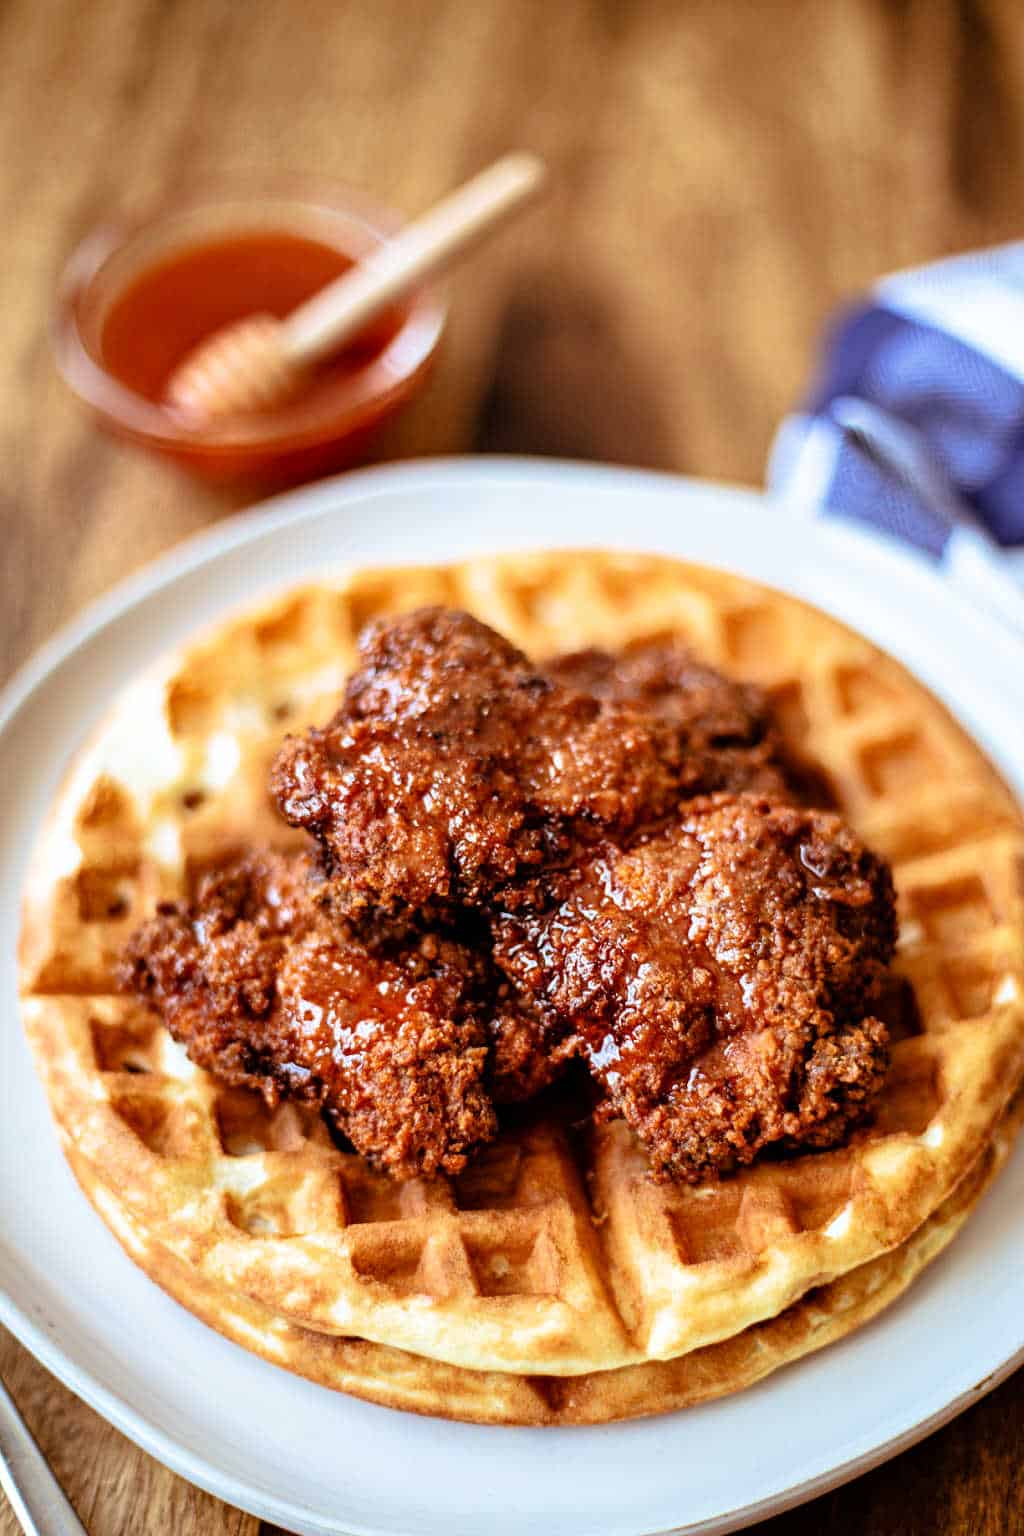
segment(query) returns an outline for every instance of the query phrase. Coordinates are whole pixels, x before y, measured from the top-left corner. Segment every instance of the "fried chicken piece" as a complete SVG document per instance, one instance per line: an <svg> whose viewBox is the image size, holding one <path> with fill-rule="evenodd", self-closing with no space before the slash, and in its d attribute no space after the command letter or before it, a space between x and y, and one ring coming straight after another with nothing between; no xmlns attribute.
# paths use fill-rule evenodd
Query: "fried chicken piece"
<svg viewBox="0 0 1024 1536"><path fill-rule="evenodd" d="M480 904L502 890L505 903L530 900L529 877L571 858L577 838L620 837L671 808L691 768L678 751L678 734L630 701L598 698L543 677L507 640L465 613L426 609L368 627L360 643L361 665L349 681L342 705L328 726L285 741L272 770L272 792L285 819L314 833L322 846L338 909L351 914L368 907L392 911Z"/></svg>
<svg viewBox="0 0 1024 1536"><path fill-rule="evenodd" d="M727 786L785 793L787 783L779 737L759 690L724 679L671 640L639 643L616 657L595 650L555 659L540 673L507 640L466 614L431 608L369 626L360 643L361 664L348 684L341 708L329 725L285 742L272 771L272 790L286 819L311 831L320 840L334 909L343 919L419 914L432 923L458 921L458 909L487 903L522 910L548 902L547 871L570 865L598 838L624 839L673 812L680 798ZM494 1092L499 1102L527 1097L554 1078L569 1050L557 1030L528 1003L489 1014Z"/></svg>
<svg viewBox="0 0 1024 1536"><path fill-rule="evenodd" d="M718 795L683 806L680 821L625 852L610 846L561 878L560 900L546 913L506 914L495 920L496 958L521 994L534 997L566 1039L575 1038L591 1071L608 1092L608 1113L622 1114L646 1144L656 1173L692 1181L749 1162L766 1147L833 1146L867 1113L883 1082L888 1060L886 1027L871 1013L895 946L896 922L891 874L836 817L749 795Z"/></svg>
<svg viewBox="0 0 1024 1536"><path fill-rule="evenodd" d="M807 766L798 760L781 736L765 694L757 686L732 680L697 660L685 643L670 637L635 641L616 654L593 648L550 658L542 670L557 681L600 698L631 702L673 727L677 735L676 752L691 768L681 788L688 796L718 791L751 792L815 803L821 798L820 773L812 783Z"/></svg>
<svg viewBox="0 0 1024 1536"><path fill-rule="evenodd" d="M122 986L159 1009L171 1034L185 1045L191 1059L228 1084L258 1089L272 1106L288 1096L320 1107L358 1151L397 1177L460 1172L472 1147L493 1137L498 1127L485 1082L487 1044L476 1001L479 973L474 957L459 943L427 934L400 940L387 933L377 949L327 917L317 899L317 881L307 856L255 852L202 879L194 906L168 904L129 941L122 965Z"/></svg>

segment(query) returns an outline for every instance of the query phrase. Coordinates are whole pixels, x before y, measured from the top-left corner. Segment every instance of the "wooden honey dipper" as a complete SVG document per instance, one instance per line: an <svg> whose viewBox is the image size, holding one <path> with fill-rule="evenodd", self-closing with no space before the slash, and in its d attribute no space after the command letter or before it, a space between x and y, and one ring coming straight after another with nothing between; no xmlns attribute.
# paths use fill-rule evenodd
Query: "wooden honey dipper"
<svg viewBox="0 0 1024 1536"><path fill-rule="evenodd" d="M191 352L169 377L164 399L176 409L199 420L272 408L298 391L306 371L347 344L386 308L421 281L442 269L529 201L540 189L546 176L542 162L531 154L506 155L449 195L283 319L259 313L216 331Z"/></svg>

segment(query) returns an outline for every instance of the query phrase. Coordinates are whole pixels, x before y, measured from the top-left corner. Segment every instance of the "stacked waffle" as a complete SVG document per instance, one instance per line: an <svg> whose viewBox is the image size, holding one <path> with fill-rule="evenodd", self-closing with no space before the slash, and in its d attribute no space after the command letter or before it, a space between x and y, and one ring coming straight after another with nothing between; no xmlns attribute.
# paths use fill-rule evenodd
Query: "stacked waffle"
<svg viewBox="0 0 1024 1536"><path fill-rule="evenodd" d="M984 757L931 695L862 638L803 604L731 576L655 558L576 553L482 560L455 567L362 573L299 591L228 623L144 678L119 699L62 788L33 859L21 949L24 1018L67 1156L86 1193L136 1262L181 1302L237 1342L316 1381L396 1406L488 1422L578 1423L667 1410L736 1389L849 1331L884 1307L953 1236L1011 1146L1024 1059L1024 830L1018 806ZM675 633L716 668L762 685L789 740L824 767L855 830L893 864L902 920L897 969L912 982L918 1006L893 1045L893 1064L873 1121L841 1148L755 1165L726 1180L689 1186L651 1182L644 1152L620 1121L571 1138L554 1115L505 1131L456 1177L394 1181L340 1148L312 1110L226 1087L192 1064L152 1012L115 991L115 967L127 937L160 901L188 899L202 873L252 842L292 848L302 839L279 821L267 796L267 768L283 734L331 715L367 618L428 603L468 609L534 656Z"/></svg>

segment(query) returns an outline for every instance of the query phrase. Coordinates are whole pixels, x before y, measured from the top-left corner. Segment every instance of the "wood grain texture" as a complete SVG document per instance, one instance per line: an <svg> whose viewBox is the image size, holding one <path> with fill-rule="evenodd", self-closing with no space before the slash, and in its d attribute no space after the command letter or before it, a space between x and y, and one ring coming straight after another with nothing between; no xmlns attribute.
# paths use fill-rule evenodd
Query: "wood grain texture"
<svg viewBox="0 0 1024 1536"><path fill-rule="evenodd" d="M213 174L297 170L350 183L412 212L505 148L522 145L548 157L555 195L461 272L445 350L431 389L392 437L390 456L474 450L569 454L757 482L774 426L806 382L821 326L831 310L889 268L1020 234L1024 161L1024 16L1016 0L389 0L173 0L0 0L0 214L2 218L0 385L0 678L63 620L122 575L230 510L231 503L98 436L55 378L46 332L60 263L78 237L112 209L137 208ZM769 1536L1024 1533L1024 1375L915 1450L840 1491L762 1527ZM193 1490L123 1441L2 1334L0 1368L92 1535L258 1536L258 1523ZM0 1536L15 1532L10 1510L0 1510Z"/></svg>

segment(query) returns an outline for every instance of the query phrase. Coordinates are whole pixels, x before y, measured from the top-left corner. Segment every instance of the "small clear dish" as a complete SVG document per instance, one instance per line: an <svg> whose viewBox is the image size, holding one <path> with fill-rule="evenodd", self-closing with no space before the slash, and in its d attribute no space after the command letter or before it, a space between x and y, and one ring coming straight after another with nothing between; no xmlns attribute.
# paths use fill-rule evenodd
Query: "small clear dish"
<svg viewBox="0 0 1024 1536"><path fill-rule="evenodd" d="M435 292L424 288L380 320L338 359L315 371L301 395L277 409L197 424L161 399L169 371L210 332L256 311L284 314L390 236L398 224L392 216L370 208L348 189L303 189L295 185L242 194L236 189L213 190L169 207L140 222L109 222L92 232L71 256L60 281L54 330L58 366L67 383L106 428L212 482L266 485L296 483L367 459L382 431L423 385L444 326L446 308Z"/></svg>

